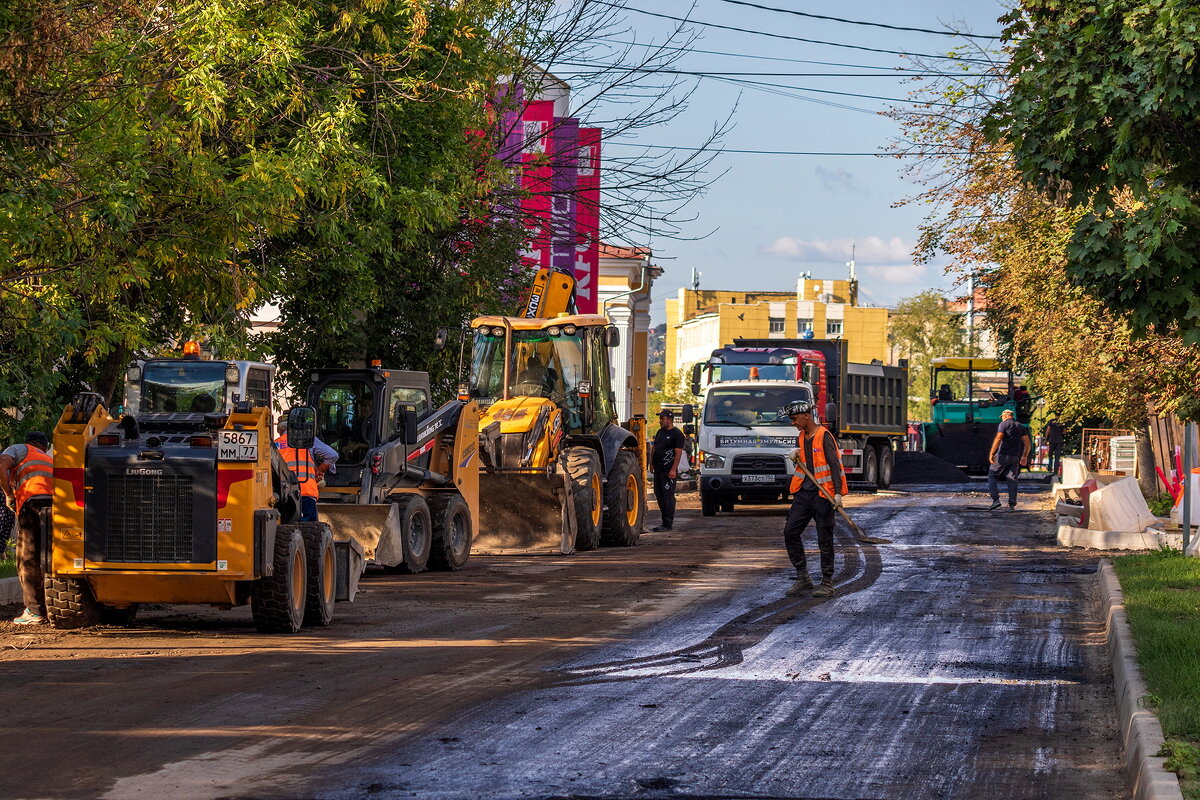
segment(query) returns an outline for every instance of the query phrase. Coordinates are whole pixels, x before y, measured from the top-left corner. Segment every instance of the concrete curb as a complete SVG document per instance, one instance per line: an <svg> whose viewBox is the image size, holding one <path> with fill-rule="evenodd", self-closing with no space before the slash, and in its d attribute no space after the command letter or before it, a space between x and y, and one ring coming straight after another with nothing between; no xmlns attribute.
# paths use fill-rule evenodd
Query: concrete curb
<svg viewBox="0 0 1200 800"><path fill-rule="evenodd" d="M1131 781L1133 800L1183 800L1177 776L1163 766L1165 759L1156 756L1164 742L1164 735L1157 716L1147 706L1148 691L1142 679L1124 607L1124 598L1111 562L1106 559L1101 562L1098 574L1100 597L1106 623L1106 637L1112 663L1125 765Z"/></svg>
<svg viewBox="0 0 1200 800"><path fill-rule="evenodd" d="M1059 545L1104 550L1153 550L1165 547L1177 550L1182 548L1182 535L1170 533L1103 531L1080 528L1065 524L1059 524L1057 539Z"/></svg>
<svg viewBox="0 0 1200 800"><path fill-rule="evenodd" d="M18 579L15 577L6 578L0 579L0 605L3 605L22 602L22 593L20 588Z"/></svg>

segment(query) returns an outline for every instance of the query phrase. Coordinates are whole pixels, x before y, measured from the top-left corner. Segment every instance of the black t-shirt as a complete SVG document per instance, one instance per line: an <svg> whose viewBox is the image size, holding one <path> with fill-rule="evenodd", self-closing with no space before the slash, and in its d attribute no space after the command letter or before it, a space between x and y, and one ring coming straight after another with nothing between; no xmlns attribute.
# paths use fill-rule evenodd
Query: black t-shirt
<svg viewBox="0 0 1200 800"><path fill-rule="evenodd" d="M1052 421L1046 424L1045 431L1046 439L1049 444L1063 444L1064 426L1062 422Z"/></svg>
<svg viewBox="0 0 1200 800"><path fill-rule="evenodd" d="M679 428L661 428L656 434L653 443L653 471L661 473L668 473L675 464L676 455L675 449L687 450L686 440Z"/></svg>
<svg viewBox="0 0 1200 800"><path fill-rule="evenodd" d="M1001 420L997 431L1002 437L997 454L1004 456L1021 456L1024 451L1023 439L1027 434L1024 426L1012 418Z"/></svg>

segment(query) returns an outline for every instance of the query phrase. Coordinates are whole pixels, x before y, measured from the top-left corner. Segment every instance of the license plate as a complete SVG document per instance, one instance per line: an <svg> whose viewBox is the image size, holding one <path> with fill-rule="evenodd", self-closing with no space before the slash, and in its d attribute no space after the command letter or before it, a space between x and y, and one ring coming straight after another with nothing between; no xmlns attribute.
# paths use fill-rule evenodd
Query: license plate
<svg viewBox="0 0 1200 800"><path fill-rule="evenodd" d="M741 480L745 483L774 483L775 479L774 476L766 475L744 475Z"/></svg>
<svg viewBox="0 0 1200 800"><path fill-rule="evenodd" d="M258 460L258 431L220 430L218 442L218 460L227 461L251 462Z"/></svg>

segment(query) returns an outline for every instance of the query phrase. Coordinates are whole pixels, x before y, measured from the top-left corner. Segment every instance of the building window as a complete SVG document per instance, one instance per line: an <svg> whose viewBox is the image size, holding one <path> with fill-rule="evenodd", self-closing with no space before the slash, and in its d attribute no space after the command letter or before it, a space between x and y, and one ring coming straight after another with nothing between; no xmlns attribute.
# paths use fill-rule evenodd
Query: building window
<svg viewBox="0 0 1200 800"><path fill-rule="evenodd" d="M776 333L785 333L785 322L783 318L770 317L769 320L769 332L773 334Z"/></svg>
<svg viewBox="0 0 1200 800"><path fill-rule="evenodd" d="M830 337L841 336L843 329L843 324L842 320L827 320L826 327L826 335Z"/></svg>
<svg viewBox="0 0 1200 800"><path fill-rule="evenodd" d="M798 332L801 334L814 331L814 320L811 318L798 318L797 320Z"/></svg>

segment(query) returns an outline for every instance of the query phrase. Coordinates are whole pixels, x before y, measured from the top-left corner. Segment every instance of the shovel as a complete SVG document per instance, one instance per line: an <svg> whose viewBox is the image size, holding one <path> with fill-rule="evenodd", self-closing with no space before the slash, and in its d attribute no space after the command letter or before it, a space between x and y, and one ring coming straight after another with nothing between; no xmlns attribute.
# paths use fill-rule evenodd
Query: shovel
<svg viewBox="0 0 1200 800"><path fill-rule="evenodd" d="M833 504L851 528L857 540L861 542L875 544L890 544L891 540L866 535L862 530L849 516L841 505L835 502L833 497L829 495L802 461L795 461L796 466L817 486L819 491Z"/></svg>

